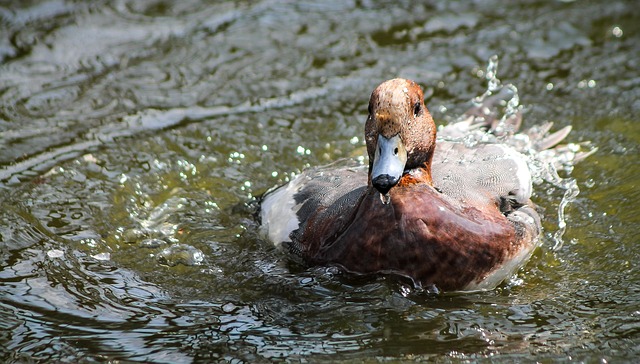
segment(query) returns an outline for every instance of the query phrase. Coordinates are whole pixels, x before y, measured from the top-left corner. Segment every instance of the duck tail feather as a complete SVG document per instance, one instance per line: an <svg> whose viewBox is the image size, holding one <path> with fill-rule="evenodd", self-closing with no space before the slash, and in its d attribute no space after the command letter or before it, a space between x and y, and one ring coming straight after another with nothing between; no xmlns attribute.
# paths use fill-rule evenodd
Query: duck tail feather
<svg viewBox="0 0 640 364"><path fill-rule="evenodd" d="M557 145L566 138L569 133L570 133L572 129L571 125L568 125L557 131L551 134L545 136L541 139L537 141L535 145L536 149L540 151L543 150L549 149ZM543 135L545 135L548 131L547 129ZM552 124L551 122L547 124Z"/></svg>
<svg viewBox="0 0 640 364"><path fill-rule="evenodd" d="M593 147L591 150L584 152L580 152L576 153L576 154L573 161L575 163L577 163L585 159L596 152L598 149L597 147Z"/></svg>

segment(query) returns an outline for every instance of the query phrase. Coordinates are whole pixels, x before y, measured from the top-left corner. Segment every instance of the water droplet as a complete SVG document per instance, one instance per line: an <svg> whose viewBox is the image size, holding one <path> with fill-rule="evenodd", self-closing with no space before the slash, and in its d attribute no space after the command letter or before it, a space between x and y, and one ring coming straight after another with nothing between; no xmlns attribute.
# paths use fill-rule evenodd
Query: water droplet
<svg viewBox="0 0 640 364"><path fill-rule="evenodd" d="M590 178L586 180L584 184L585 184L586 187L591 188L595 186L595 182L593 178Z"/></svg>
<svg viewBox="0 0 640 364"><path fill-rule="evenodd" d="M615 26L612 30L612 34L616 37L618 38L622 36L623 36L623 32L621 28L617 26Z"/></svg>
<svg viewBox="0 0 640 364"><path fill-rule="evenodd" d="M510 287L515 287L522 286L524 282L524 279L521 278L516 275L512 276L511 276L507 282L507 285Z"/></svg>
<svg viewBox="0 0 640 364"><path fill-rule="evenodd" d="M412 292L412 288L409 286L404 284L400 286L400 292L403 297L408 297L410 296Z"/></svg>
<svg viewBox="0 0 640 364"><path fill-rule="evenodd" d="M86 238L88 239L82 239L81 238L80 243L86 245L91 248L95 248L99 245L98 244L95 239L91 238Z"/></svg>
<svg viewBox="0 0 640 364"><path fill-rule="evenodd" d="M489 64L487 67L486 78L489 82L488 83L488 91L493 92L498 91L501 87L500 81L497 77L498 61L498 55L492 55L489 60Z"/></svg>
<svg viewBox="0 0 640 364"><path fill-rule="evenodd" d="M565 210L566 206L570 203L574 201L578 195L580 191L576 180L571 178L562 179L558 176L556 171L555 177L557 177L559 181L557 181L565 190L563 197L559 205L558 210L558 229L553 236L553 240L555 241L554 250L557 250L561 248L563 244L562 236L563 236L566 229Z"/></svg>

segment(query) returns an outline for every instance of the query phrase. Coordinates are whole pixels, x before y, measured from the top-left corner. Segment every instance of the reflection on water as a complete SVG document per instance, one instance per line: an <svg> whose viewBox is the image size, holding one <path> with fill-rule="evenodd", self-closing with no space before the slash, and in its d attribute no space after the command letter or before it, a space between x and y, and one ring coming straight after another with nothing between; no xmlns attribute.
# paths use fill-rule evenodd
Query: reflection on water
<svg viewBox="0 0 640 364"><path fill-rule="evenodd" d="M0 5L0 357L3 362L132 360L154 362L279 361L443 360L583 360L631 361L638 356L640 328L638 258L637 159L640 136L636 127L640 96L638 19L634 1L559 2L526 4L434 2L430 4L359 2L216 2L53 2L9 1ZM441 125L456 118L485 87L504 88L485 63L496 53L500 59L500 79L517 86L504 114L523 109L525 127L553 120L555 130L572 124L569 143L591 142L600 149L568 174L562 168L541 177L534 196L544 213L545 241L525 268L495 291L462 295L418 293L408 283L387 277L351 277L330 269L306 269L288 260L258 237L254 198L308 166L325 164L341 157L363 157L362 130L370 91L383 80L398 76L415 79L425 87L428 106Z"/></svg>

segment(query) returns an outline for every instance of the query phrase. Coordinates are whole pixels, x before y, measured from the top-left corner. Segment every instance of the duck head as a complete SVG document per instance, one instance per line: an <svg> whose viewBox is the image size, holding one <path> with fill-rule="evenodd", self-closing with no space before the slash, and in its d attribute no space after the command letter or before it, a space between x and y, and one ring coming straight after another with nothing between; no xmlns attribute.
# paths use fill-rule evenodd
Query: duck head
<svg viewBox="0 0 640 364"><path fill-rule="evenodd" d="M369 159L369 185L377 189L381 194L386 195L394 186L420 182L432 185L431 172L431 162L435 146L436 128L432 118L424 103L422 89L413 81L399 78L386 81L378 86L371 95L369 103L369 115L365 125L365 137Z"/></svg>

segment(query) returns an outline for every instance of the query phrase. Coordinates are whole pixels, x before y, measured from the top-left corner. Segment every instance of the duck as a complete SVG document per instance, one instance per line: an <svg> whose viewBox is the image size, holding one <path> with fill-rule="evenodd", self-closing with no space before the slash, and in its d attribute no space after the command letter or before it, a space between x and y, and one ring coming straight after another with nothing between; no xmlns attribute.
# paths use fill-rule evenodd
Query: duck
<svg viewBox="0 0 640 364"><path fill-rule="evenodd" d="M364 132L369 165L349 161L338 161L328 165L306 169L286 184L269 191L261 198L259 216L261 233L272 243L305 266L334 266L345 272L360 275L390 275L408 278L415 286L437 291L468 291L491 290L510 277L527 262L541 241L541 217L532 199L532 177L526 156L514 147L495 138L485 142L469 143L453 136L483 127L486 131L495 120L481 111L487 105L480 105L467 112L470 121L441 131L445 138L436 138L438 130L425 104L422 88L412 80L396 78L382 83L374 89L370 97ZM549 136L540 131L535 142L539 149L549 149L565 138L570 127ZM520 125L519 113L512 122L503 124L515 131ZM494 124L493 133L499 134Z"/></svg>

